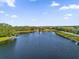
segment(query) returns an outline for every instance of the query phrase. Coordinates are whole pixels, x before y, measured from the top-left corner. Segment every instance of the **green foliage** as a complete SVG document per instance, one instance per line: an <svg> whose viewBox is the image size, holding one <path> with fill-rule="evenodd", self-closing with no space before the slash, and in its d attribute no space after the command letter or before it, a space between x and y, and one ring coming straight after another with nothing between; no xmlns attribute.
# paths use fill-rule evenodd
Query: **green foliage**
<svg viewBox="0 0 79 59"><path fill-rule="evenodd" d="M2 23L0 23L0 37L13 36L14 36L19 33L23 33L34 32L52 32L55 31L53 32L60 31L69 32L77 34L79 34L79 26L16 26L14 27L8 24Z"/></svg>
<svg viewBox="0 0 79 59"><path fill-rule="evenodd" d="M15 31L12 26L7 24L1 23L0 26L0 37L10 36L14 35Z"/></svg>
<svg viewBox="0 0 79 59"><path fill-rule="evenodd" d="M79 36L72 33L60 31L55 33L58 35L64 37L73 41L79 41Z"/></svg>

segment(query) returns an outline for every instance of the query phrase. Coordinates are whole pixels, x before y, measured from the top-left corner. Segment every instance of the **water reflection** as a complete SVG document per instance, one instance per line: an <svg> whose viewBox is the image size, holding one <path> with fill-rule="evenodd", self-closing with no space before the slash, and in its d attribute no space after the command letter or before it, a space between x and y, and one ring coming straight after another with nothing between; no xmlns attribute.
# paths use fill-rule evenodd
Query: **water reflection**
<svg viewBox="0 0 79 59"><path fill-rule="evenodd" d="M8 40L1 42L0 41L0 46L7 46L11 44L11 43L15 43L16 41L16 39L12 40Z"/></svg>
<svg viewBox="0 0 79 59"><path fill-rule="evenodd" d="M16 58L15 55L15 51L14 51L16 43L16 40L12 41L13 42L10 41L0 42L0 59L15 59Z"/></svg>
<svg viewBox="0 0 79 59"><path fill-rule="evenodd" d="M12 43L5 44L4 46L0 46L0 59L79 59L79 47L77 46L72 42L71 41L56 35L55 33L49 32L40 32L42 33L38 32L33 32L35 33L23 34L18 36L16 41L15 41Z"/></svg>

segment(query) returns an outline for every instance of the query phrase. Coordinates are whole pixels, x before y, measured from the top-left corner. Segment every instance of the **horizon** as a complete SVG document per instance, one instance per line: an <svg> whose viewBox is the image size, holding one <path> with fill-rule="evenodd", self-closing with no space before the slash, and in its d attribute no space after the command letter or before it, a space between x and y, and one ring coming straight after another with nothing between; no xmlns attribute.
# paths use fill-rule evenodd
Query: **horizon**
<svg viewBox="0 0 79 59"><path fill-rule="evenodd" d="M6 23L0 23L1 24L7 24L13 26L23 26L34 27L56 27L56 26L59 27L63 27L63 25L54 25L54 26L53 25L49 26L51 25L40 25L42 26L34 25L36 26L32 25L13 25ZM70 27L75 26L79 26L79 25L70 25L70 26ZM65 26L69 26L69 25L64 25Z"/></svg>
<svg viewBox="0 0 79 59"><path fill-rule="evenodd" d="M58 1L60 0L0 0L0 23L5 23L9 24L13 26L79 26L79 19L78 21L79 17L78 15L79 11L79 0L71 0L73 1L65 0L67 1L63 0Z"/></svg>

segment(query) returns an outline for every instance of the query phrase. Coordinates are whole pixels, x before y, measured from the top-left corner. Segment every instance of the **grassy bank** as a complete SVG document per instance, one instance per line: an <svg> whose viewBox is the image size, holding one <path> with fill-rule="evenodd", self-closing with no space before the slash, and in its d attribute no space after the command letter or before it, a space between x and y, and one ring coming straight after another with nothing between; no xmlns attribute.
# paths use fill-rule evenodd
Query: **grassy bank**
<svg viewBox="0 0 79 59"><path fill-rule="evenodd" d="M79 36L72 33L65 32L63 31L58 31L60 32L56 32L56 34L65 38L69 39L74 42L79 42Z"/></svg>
<svg viewBox="0 0 79 59"><path fill-rule="evenodd" d="M0 37L0 46L5 46L17 40L15 38L14 36L10 37Z"/></svg>
<svg viewBox="0 0 79 59"><path fill-rule="evenodd" d="M5 40L10 40L16 38L13 36L11 37L0 37L0 42L7 41Z"/></svg>

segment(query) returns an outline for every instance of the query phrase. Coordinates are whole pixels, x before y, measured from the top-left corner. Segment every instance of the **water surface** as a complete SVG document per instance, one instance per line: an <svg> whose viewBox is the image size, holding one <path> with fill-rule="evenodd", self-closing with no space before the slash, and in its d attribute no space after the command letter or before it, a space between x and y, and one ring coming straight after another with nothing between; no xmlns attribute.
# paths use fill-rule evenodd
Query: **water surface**
<svg viewBox="0 0 79 59"><path fill-rule="evenodd" d="M0 46L0 59L79 59L79 46L76 45L72 42L71 41L56 35L54 32L39 32L41 33L37 32L35 32L33 33L26 34L20 35L18 36L16 42L11 43L5 46Z"/></svg>

